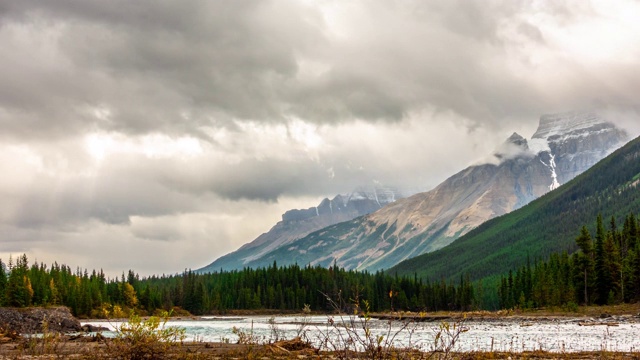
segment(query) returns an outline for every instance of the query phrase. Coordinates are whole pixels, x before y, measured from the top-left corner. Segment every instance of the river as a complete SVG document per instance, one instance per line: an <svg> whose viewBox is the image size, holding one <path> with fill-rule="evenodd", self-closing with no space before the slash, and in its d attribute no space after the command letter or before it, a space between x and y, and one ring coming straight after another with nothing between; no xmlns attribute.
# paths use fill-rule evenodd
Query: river
<svg viewBox="0 0 640 360"><path fill-rule="evenodd" d="M381 338L382 344L392 344L398 347L411 347L426 351L442 346L452 345L454 351L501 351L516 352L538 350L556 352L605 351L640 352L640 318L627 316L611 318L605 320L582 318L515 318L470 320L459 323L451 322L413 322L407 323L371 319L367 324L373 339ZM184 320L171 319L166 325L185 328L187 341L220 342L236 342L240 333L249 336L255 341L262 343L270 342L276 339L291 339L298 336L308 339L316 346L332 350L344 345L344 341L350 337L365 338L363 319L337 316L245 316L241 317L206 316ZM121 323L94 320L82 323L114 329Z"/></svg>

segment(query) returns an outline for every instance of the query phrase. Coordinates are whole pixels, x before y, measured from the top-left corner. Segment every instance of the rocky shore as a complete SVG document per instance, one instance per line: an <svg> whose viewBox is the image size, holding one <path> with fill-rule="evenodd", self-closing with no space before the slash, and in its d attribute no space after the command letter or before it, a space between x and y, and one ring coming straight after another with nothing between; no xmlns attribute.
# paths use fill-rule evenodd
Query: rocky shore
<svg viewBox="0 0 640 360"><path fill-rule="evenodd" d="M38 307L30 308L0 308L0 329L21 334L28 334L41 333L45 330L52 332L76 332L83 331L80 322L73 316L68 308L64 307L50 307L46 308Z"/></svg>

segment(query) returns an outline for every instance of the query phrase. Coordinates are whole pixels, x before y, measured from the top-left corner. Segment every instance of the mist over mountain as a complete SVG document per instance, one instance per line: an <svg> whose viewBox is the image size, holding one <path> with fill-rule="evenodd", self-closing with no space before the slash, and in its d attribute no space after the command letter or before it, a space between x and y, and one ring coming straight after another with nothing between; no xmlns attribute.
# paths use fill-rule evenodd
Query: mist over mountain
<svg viewBox="0 0 640 360"><path fill-rule="evenodd" d="M468 275L472 281L507 273L537 259L547 259L549 254L564 252L571 253L578 249L576 238L584 225L591 234L596 234L596 217L603 216L610 229L620 226L630 214L636 214L640 205L640 136L620 148L565 185L519 209L498 218L485 222L447 247L403 261L388 271L400 275L417 275L423 278L457 280L462 275Z"/></svg>
<svg viewBox="0 0 640 360"><path fill-rule="evenodd" d="M375 212L353 219L342 218L344 222L308 231L308 235L289 235L299 224L294 221L314 222L314 226L325 224L317 214L332 214L334 204L346 204L339 198L324 201L319 207L284 214L289 222L282 221L270 231L238 251L243 253L241 263L230 257L221 257L216 265L220 269L223 260L228 261L227 265L258 267L268 265L276 261L280 264L320 265L327 266L336 263L344 268L374 270L388 268L406 259L442 248L487 220L517 209L569 181L592 166L624 143L628 136L624 131L594 113L571 112L541 116L536 133L528 140L515 132L482 164L471 166L450 177L432 190L389 203L379 209L374 208L384 203L367 198L373 207L359 205ZM213 265L202 270L214 270ZM336 215L330 219L340 221Z"/></svg>

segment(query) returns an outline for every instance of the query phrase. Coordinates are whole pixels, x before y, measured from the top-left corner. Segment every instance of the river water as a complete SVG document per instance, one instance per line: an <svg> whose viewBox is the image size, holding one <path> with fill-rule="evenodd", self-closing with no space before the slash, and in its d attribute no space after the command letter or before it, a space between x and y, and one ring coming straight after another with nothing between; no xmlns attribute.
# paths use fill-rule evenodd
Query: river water
<svg viewBox="0 0 640 360"><path fill-rule="evenodd" d="M411 347L426 351L452 344L455 351L504 351L515 352L537 350L558 352L605 351L640 352L640 319L634 317L608 318L604 323L597 319L572 318L530 319L509 319L470 320L459 323L435 323L431 322L413 323L391 322L384 320L370 320L367 325L375 339L382 335L383 344L391 342L398 347ZM184 320L170 320L166 325L185 328L187 340L195 341L235 343L241 333L251 337L255 341L264 343L280 339L290 339L300 336L313 342L316 346L331 349L339 348L349 337L365 338L363 319L337 316L284 316L206 317ZM95 320L82 323L114 329L121 323Z"/></svg>

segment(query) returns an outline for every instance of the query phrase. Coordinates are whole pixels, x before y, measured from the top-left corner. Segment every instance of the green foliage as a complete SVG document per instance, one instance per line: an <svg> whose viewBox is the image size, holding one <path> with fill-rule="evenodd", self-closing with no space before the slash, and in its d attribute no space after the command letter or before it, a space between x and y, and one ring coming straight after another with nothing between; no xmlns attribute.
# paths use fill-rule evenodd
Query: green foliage
<svg viewBox="0 0 640 360"><path fill-rule="evenodd" d="M576 240L580 250L571 256L565 252L561 254L552 254L547 261L539 262L531 266L524 266L506 276L502 277L499 289L500 297L500 308L529 308L534 307L559 306L569 311L576 311L578 303L588 304L615 304L640 300L640 264L637 260L640 256L640 246L637 241L640 227L634 214L626 216L622 230L618 229L613 218L610 223L611 225L608 231L604 229L602 217L598 215L595 250L591 246L591 236L584 226ZM518 301L514 300L519 293Z"/></svg>
<svg viewBox="0 0 640 360"><path fill-rule="evenodd" d="M5 295L5 302L7 306L16 307L23 307L31 305L34 293L28 273L28 261L26 255L23 255L17 259L15 267L10 259L10 273L6 284Z"/></svg>
<svg viewBox="0 0 640 360"><path fill-rule="evenodd" d="M128 322L124 322L116 328L116 337L110 342L108 342L108 353L111 358L132 360L145 359L160 359L166 356L170 348L181 344L185 337L185 329L174 327L167 327L166 324L169 318L169 314L165 312L160 317L152 316L145 320L133 313L129 317Z"/></svg>
<svg viewBox="0 0 640 360"><path fill-rule="evenodd" d="M295 311L305 308L321 311L332 311L331 305L320 291L336 296L340 294L348 298L359 297L369 302L372 311L399 310L467 310L473 308L475 301L474 291L468 276L460 278L459 283L441 281L424 283L416 277L390 276L381 271L374 273L349 271L333 266L329 268L308 266L303 268L295 265L280 268L275 264L267 268L200 274L189 271L176 275L158 277L140 278L131 271L127 277L123 272L121 279L109 280L100 272L79 269L73 274L68 266L55 264L50 267L37 263L29 267L25 255L17 261L9 276L0 274L7 284L4 292L12 305L19 307L31 305L45 306L54 304L68 306L76 316L84 317L103 318L110 316L125 317L129 310L152 314L158 309L182 311L186 314L223 313L229 310L273 309ZM389 298L390 290L394 295Z"/></svg>

